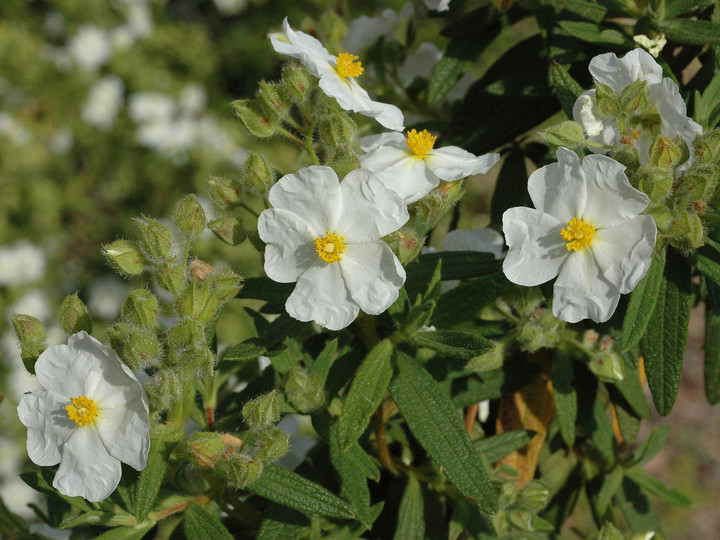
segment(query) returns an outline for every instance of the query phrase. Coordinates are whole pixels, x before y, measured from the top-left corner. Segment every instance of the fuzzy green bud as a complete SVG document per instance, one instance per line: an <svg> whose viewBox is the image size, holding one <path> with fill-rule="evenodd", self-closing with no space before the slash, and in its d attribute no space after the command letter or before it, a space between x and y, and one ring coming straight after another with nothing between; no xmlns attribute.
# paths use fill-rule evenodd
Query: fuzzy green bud
<svg viewBox="0 0 720 540"><path fill-rule="evenodd" d="M186 267L183 265L171 265L166 263L154 274L160 286L167 290L175 296L179 295L184 285L186 276Z"/></svg>
<svg viewBox="0 0 720 540"><path fill-rule="evenodd" d="M620 115L622 109L620 101L620 98L614 90L607 85L600 83L596 83L596 102L599 113L603 116L616 117Z"/></svg>
<svg viewBox="0 0 720 540"><path fill-rule="evenodd" d="M685 211L676 216L670 227L668 236L671 236L670 243L673 247L683 251L696 249L704 245L705 241L705 235L702 222L698 214L689 211Z"/></svg>
<svg viewBox="0 0 720 540"><path fill-rule="evenodd" d="M254 456L258 460L265 462L273 462L284 454L287 450L289 443L289 438L287 434L276 428L271 428L259 433L254 443L258 449Z"/></svg>
<svg viewBox="0 0 720 540"><path fill-rule="evenodd" d="M21 345L21 357L24 365L29 373L34 374L35 372L34 366L38 357L45 349L44 341L46 337L46 331L42 322L36 318L29 315L17 314L12 314L10 318L18 339Z"/></svg>
<svg viewBox="0 0 720 540"><path fill-rule="evenodd" d="M150 292L144 289L135 289L130 292L121 310L121 316L124 322L137 325L142 328L151 329L155 324L159 310L159 303L157 298Z"/></svg>
<svg viewBox="0 0 720 540"><path fill-rule="evenodd" d="M531 480L521 491L518 498L518 503L521 508L533 512L538 512L546 507L550 499L551 495L550 489L539 481Z"/></svg>
<svg viewBox="0 0 720 540"><path fill-rule="evenodd" d="M478 373L501 368L504 360L504 352L503 347L497 346L496 348L480 356L478 356L469 360L465 367L466 370L470 370Z"/></svg>
<svg viewBox="0 0 720 540"><path fill-rule="evenodd" d="M238 245L244 241L247 237L240 218L235 216L224 216L213 220L208 223L208 227L215 235L218 238L229 245Z"/></svg>
<svg viewBox="0 0 720 540"><path fill-rule="evenodd" d="M552 348L557 342L563 323L554 317L550 311L544 308L537 308L522 326L517 339L520 343L521 347L524 351L532 353L544 348Z"/></svg>
<svg viewBox="0 0 720 540"><path fill-rule="evenodd" d="M195 348L190 355L191 361L191 365L195 370L198 377L204 377L212 375L215 362L215 358L213 354L207 346Z"/></svg>
<svg viewBox="0 0 720 540"><path fill-rule="evenodd" d="M66 297L61 306L59 316L61 328L68 334L73 334L81 331L92 332L92 320L86 306L79 297L77 293Z"/></svg>
<svg viewBox="0 0 720 540"><path fill-rule="evenodd" d="M175 223L182 232L193 238L201 234L205 228L206 217L203 209L196 197L193 195L187 195L180 203L176 211L175 218Z"/></svg>
<svg viewBox="0 0 720 540"><path fill-rule="evenodd" d="M634 146L626 145L620 145L622 146L617 146L609 152L609 156L627 167L629 179L633 187L637 187L637 183L634 180L630 172L638 170L640 166L638 151Z"/></svg>
<svg viewBox="0 0 720 540"><path fill-rule="evenodd" d="M655 203L648 206L646 213L652 216L655 221L659 231L665 234L671 226L673 219L673 215L669 208L665 204L659 203Z"/></svg>
<svg viewBox="0 0 720 540"><path fill-rule="evenodd" d="M550 144L558 147L561 146L572 149L578 147L584 142L583 133L583 128L579 123L572 121L565 121L558 125L552 126L541 132L540 135Z"/></svg>
<svg viewBox="0 0 720 540"><path fill-rule="evenodd" d="M269 191L275 181L273 170L268 161L262 155L255 152L251 152L244 165L244 170L249 190L253 190L262 196Z"/></svg>
<svg viewBox="0 0 720 540"><path fill-rule="evenodd" d="M707 164L716 165L720 164L720 129L716 129L711 131L704 133L695 139L693 142L695 154L698 162L702 164Z"/></svg>
<svg viewBox="0 0 720 540"><path fill-rule="evenodd" d="M234 455L223 468L225 476L238 488L243 488L257 480L262 472L263 466L263 462L256 460L252 460L240 455Z"/></svg>
<svg viewBox="0 0 720 540"><path fill-rule="evenodd" d="M318 125L318 131L320 139L324 145L330 148L335 148L341 145L347 145L353 142L357 133L357 124L346 113L332 110L321 118Z"/></svg>
<svg viewBox="0 0 720 540"><path fill-rule="evenodd" d="M619 105L622 114L628 116L642 112L648 105L649 92L647 82L642 79L638 79L623 90L620 99Z"/></svg>
<svg viewBox="0 0 720 540"><path fill-rule="evenodd" d="M235 113L249 132L257 137L262 138L270 137L274 135L276 130L273 120L263 111L261 106L255 100L245 99L241 99L230 103Z"/></svg>
<svg viewBox="0 0 720 540"><path fill-rule="evenodd" d="M657 202L665 199L671 191L674 180L674 176L671 171L648 166L639 169L634 178L637 183L637 188L647 194L651 200Z"/></svg>
<svg viewBox="0 0 720 540"><path fill-rule="evenodd" d="M240 276L227 269L223 269L211 275L210 280L211 286L217 295L219 300L223 303L234 298L243 286L243 278Z"/></svg>
<svg viewBox="0 0 720 540"><path fill-rule="evenodd" d="M314 79L307 70L303 68L295 62L285 64L282 71L282 82L286 94L289 99L298 103L304 103L308 96Z"/></svg>
<svg viewBox="0 0 720 540"><path fill-rule="evenodd" d="M219 300L217 295L212 291L209 283L205 283L201 284L194 280L190 284L184 291L178 303L178 311L180 314L190 318L203 325L210 323L213 319L219 307Z"/></svg>
<svg viewBox="0 0 720 540"><path fill-rule="evenodd" d="M168 330L168 346L170 350L187 348L192 347L194 342L197 337L203 334L202 327L194 321L189 319L185 319Z"/></svg>
<svg viewBox="0 0 720 540"><path fill-rule="evenodd" d="M420 252L424 244L425 237L417 233L410 222L415 220L412 219L397 231L385 237L384 239L394 252L402 264L404 264L415 258Z"/></svg>
<svg viewBox="0 0 720 540"><path fill-rule="evenodd" d="M285 383L285 392L290 402L297 410L303 413L311 412L321 406L325 400L322 377L317 373L308 374L304 369L296 367L291 370Z"/></svg>
<svg viewBox="0 0 720 540"><path fill-rule="evenodd" d="M353 170L360 168L360 162L358 157L349 145L343 144L332 149L327 158L327 164L336 172L339 177L343 177Z"/></svg>
<svg viewBox="0 0 720 540"><path fill-rule="evenodd" d="M209 186L209 193L211 198L216 205L226 208L236 206L243 202L240 187L234 180L218 177L211 177L208 182Z"/></svg>
<svg viewBox="0 0 720 540"><path fill-rule="evenodd" d="M107 332L110 339L111 346L128 366L135 371L140 371L151 365L155 365L159 359L160 353L160 344L158 338L152 331L135 327L126 323L118 323L107 328Z"/></svg>
<svg viewBox="0 0 720 540"><path fill-rule="evenodd" d="M273 83L268 83L264 81L260 81L258 90L256 94L257 100L262 104L263 108L268 115L277 121L285 117L291 109L291 104L286 99L281 85Z"/></svg>
<svg viewBox="0 0 720 540"><path fill-rule="evenodd" d="M143 272L147 263L145 258L139 249L136 243L126 240L121 239L102 247L102 253L111 267L120 274L127 277L139 275Z"/></svg>
<svg viewBox="0 0 720 540"><path fill-rule="evenodd" d="M682 163L683 152L680 146L668 138L663 136L658 136L653 143L650 149L650 165L658 168L662 170L671 171Z"/></svg>
<svg viewBox="0 0 720 540"><path fill-rule="evenodd" d="M280 418L278 397L276 391L272 391L256 398L246 403L242 409L242 415L248 427L251 431L257 431L265 429L273 425L278 422Z"/></svg>
<svg viewBox="0 0 720 540"><path fill-rule="evenodd" d="M612 383L621 382L624 378L624 360L616 353L600 353L593 356L588 364L589 369L602 381Z"/></svg>
<svg viewBox="0 0 720 540"><path fill-rule="evenodd" d="M193 463L199 466L209 468L214 468L216 462L222 458L226 450L226 445L219 434L212 432L199 432L192 435L187 442L190 458Z"/></svg>
<svg viewBox="0 0 720 540"><path fill-rule="evenodd" d="M676 194L685 197L689 202L708 201L717 187L720 169L717 165L703 164L695 164L683 174L682 178L676 190Z"/></svg>
<svg viewBox="0 0 720 540"><path fill-rule="evenodd" d="M141 242L142 246L151 258L159 262L172 260L172 232L168 228L158 221L150 219L137 219L136 221L140 232Z"/></svg>

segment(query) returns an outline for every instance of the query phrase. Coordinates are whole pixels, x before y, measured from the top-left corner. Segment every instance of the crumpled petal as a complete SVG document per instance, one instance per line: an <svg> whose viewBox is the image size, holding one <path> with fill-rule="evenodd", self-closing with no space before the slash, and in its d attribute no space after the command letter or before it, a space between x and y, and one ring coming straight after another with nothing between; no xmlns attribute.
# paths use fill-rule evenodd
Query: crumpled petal
<svg viewBox="0 0 720 540"><path fill-rule="evenodd" d="M352 298L364 312L376 316L384 311L398 299L399 289L403 286L406 276L404 269L388 245L381 241L371 243L355 244L348 244L343 258L339 263L345 283Z"/></svg>
<svg viewBox="0 0 720 540"><path fill-rule="evenodd" d="M95 428L91 426L86 426L76 429L63 447L62 458L52 485L62 493L69 496L81 496L91 502L99 502L108 497L116 489L121 477L121 466L119 461L108 453L101 441Z"/></svg>
<svg viewBox="0 0 720 540"><path fill-rule="evenodd" d="M287 300L285 305L287 313L292 317L301 321L313 321L330 330L339 330L346 327L353 322L359 312L359 307L352 299L341 274L339 263L316 265L301 275L293 292Z"/></svg>
<svg viewBox="0 0 720 540"><path fill-rule="evenodd" d="M361 163L363 167L374 172L383 184L390 190L395 193L407 204L415 202L426 195L439 184L439 179L426 165L424 160L408 151L404 151L391 147L381 147L370 154L366 154L367 158L361 157Z"/></svg>
<svg viewBox="0 0 720 540"><path fill-rule="evenodd" d="M360 139L359 144L360 148L371 156L373 151L383 147L393 147L405 153L409 153L409 150L405 136L401 133L397 132L385 132L381 134L365 136ZM361 156L361 163L363 158L369 159L368 155ZM383 169L388 164L382 166Z"/></svg>
<svg viewBox="0 0 720 540"><path fill-rule="evenodd" d="M150 443L149 431L150 427L148 414L149 410L147 395L140 385L136 387L127 387L122 394L117 396L115 401L108 399L101 401L98 417L95 423L98 435L108 453L113 457L131 466L137 470L143 470L146 464Z"/></svg>
<svg viewBox="0 0 720 540"><path fill-rule="evenodd" d="M51 392L68 399L68 405L70 397L77 397L85 394L88 374L101 370L101 360L88 351L77 350L68 343L47 348L38 358L35 367L37 378L42 387Z"/></svg>
<svg viewBox="0 0 720 540"><path fill-rule="evenodd" d="M609 86L619 94L628 86L639 79L647 80L648 85L660 83L662 79L662 68L649 53L639 47L627 53L624 57L619 58L613 53L607 53L596 56L590 61L589 70L595 80Z"/></svg>
<svg viewBox="0 0 720 540"><path fill-rule="evenodd" d="M443 246L443 251L473 251L491 253L495 255L496 259L502 259L505 244L503 236L493 229L487 228L481 228L473 230L468 230L456 229L449 232L444 239Z"/></svg>
<svg viewBox="0 0 720 540"><path fill-rule="evenodd" d="M429 169L442 180L447 181L454 181L475 174L486 174L490 169L500 158L499 153L489 153L481 156L477 156L458 147L454 146L448 146L430 150L424 158Z"/></svg>
<svg viewBox="0 0 720 540"><path fill-rule="evenodd" d="M515 207L503 212L503 229L509 249L503 264L503 270L507 278L514 283L525 286L534 286L545 282L557 276L561 266L568 255L566 244L559 232L564 225L551 216L534 209L522 207Z"/></svg>
<svg viewBox="0 0 720 540"><path fill-rule="evenodd" d="M275 50L280 53L288 55L299 60L314 76L319 77L329 69L333 69L331 65L334 60L334 58L321 43L319 40L303 32L296 32L290 27L287 17L283 20L283 27L286 41L274 35L270 36L271 42Z"/></svg>
<svg viewBox="0 0 720 540"><path fill-rule="evenodd" d="M587 318L599 323L607 321L616 309L621 292L605 279L593 256L591 249L582 249L568 254L561 268L553 289L553 313L555 317L566 322L575 323Z"/></svg>
<svg viewBox="0 0 720 540"><path fill-rule="evenodd" d="M338 220L343 210L343 204L339 179L331 167L314 165L300 169L296 173L283 176L269 191L269 201L274 208L282 209L296 215L308 224L316 237L335 230L338 224Z"/></svg>
<svg viewBox="0 0 720 540"><path fill-rule="evenodd" d="M346 243L361 243L374 241L399 229L410 218L406 205L398 195L383 185L382 181L370 171L362 169L356 169L347 174L341 184L341 192L344 203L344 212L340 218L342 225L343 235Z"/></svg>
<svg viewBox="0 0 720 540"><path fill-rule="evenodd" d="M677 84L669 78L665 78L661 84L649 86L649 102L655 105L662 120L662 133L671 139L680 135L689 147L691 156L690 161L694 161L693 142L696 137L702 134L702 127L687 116L687 110L686 105L680 94Z"/></svg>
<svg viewBox="0 0 720 540"><path fill-rule="evenodd" d="M78 426L69 418L65 407L71 403L68 399L53 392L40 391L23 394L17 409L19 420L28 428L27 439L27 447L28 455L33 462L42 466L56 465L60 462L62 445L68 440Z"/></svg>
<svg viewBox="0 0 720 540"><path fill-rule="evenodd" d="M573 152L561 146L556 153L558 162L547 165L538 169L531 174L528 180L528 191L536 209L552 216L564 225L572 219L583 215L587 197L586 185L578 156Z"/></svg>
<svg viewBox="0 0 720 540"><path fill-rule="evenodd" d="M258 220L258 232L262 241L266 243L264 268L267 275L275 281L282 283L296 282L300 275L319 261L314 241L318 236L324 236L326 231L316 232L301 218L291 212L281 209L272 208L262 212Z"/></svg>
<svg viewBox="0 0 720 540"><path fill-rule="evenodd" d="M376 119L380 124L389 129L401 132L404 128L404 116L398 107L372 100L367 93L354 78L343 78L334 71L322 74L318 85L327 95L336 99L338 103L343 109L357 112Z"/></svg>
<svg viewBox="0 0 720 540"><path fill-rule="evenodd" d="M643 215L621 224L615 227L597 230L590 248L604 278L623 294L629 293L645 275L650 267L652 254L656 239L657 230L655 222L651 216Z"/></svg>

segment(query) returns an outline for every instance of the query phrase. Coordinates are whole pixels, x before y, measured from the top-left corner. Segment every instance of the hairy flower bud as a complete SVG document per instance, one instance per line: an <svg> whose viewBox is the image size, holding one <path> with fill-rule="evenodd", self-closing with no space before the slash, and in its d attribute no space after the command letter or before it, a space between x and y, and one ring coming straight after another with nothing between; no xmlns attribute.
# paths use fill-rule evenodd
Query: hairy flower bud
<svg viewBox="0 0 720 540"><path fill-rule="evenodd" d="M280 418L278 398L276 391L272 391L256 398L246 403L242 409L242 415L250 431L258 431L266 428L278 422Z"/></svg>
<svg viewBox="0 0 720 540"><path fill-rule="evenodd" d="M271 428L259 433L255 441L255 446L260 448L255 453L254 458L263 462L273 462L284 454L287 450L289 443L289 438L286 433L276 428Z"/></svg>
<svg viewBox="0 0 720 540"><path fill-rule="evenodd" d="M150 219L137 219L136 221L140 232L141 244L149 256L156 261L160 262L164 261L168 261L173 258L171 249L172 247L172 234L170 230L158 221Z"/></svg>
<svg viewBox="0 0 720 540"><path fill-rule="evenodd" d="M282 71L282 83L286 94L289 99L300 104L304 103L309 93L312 83L314 79L307 70L293 62L285 64Z"/></svg>
<svg viewBox="0 0 720 540"><path fill-rule="evenodd" d="M263 107L267 114L276 120L280 120L286 116L290 111L291 105L285 98L282 86L280 84L268 83L264 81L260 81L256 97Z"/></svg>
<svg viewBox="0 0 720 540"><path fill-rule="evenodd" d="M224 442L219 434L212 432L199 432L192 435L187 442L191 460L197 465L208 468L214 468L215 463L222 458L226 451L226 447Z"/></svg>
<svg viewBox="0 0 720 540"><path fill-rule="evenodd" d="M204 210L197 199L194 195L187 195L181 202L176 210L175 219L175 223L182 232L193 238L198 236L205 228L206 219Z"/></svg>
<svg viewBox="0 0 720 540"><path fill-rule="evenodd" d="M246 175L246 188L256 192L261 195L267 193L274 183L274 173L272 168L264 156L255 152L251 152L245 163L244 167L244 171Z"/></svg>
<svg viewBox="0 0 720 540"><path fill-rule="evenodd" d="M60 324L63 330L69 334L74 334L83 330L89 333L92 331L92 320L86 306L79 298L77 293L66 297L61 306L60 311Z"/></svg>
<svg viewBox="0 0 720 540"><path fill-rule="evenodd" d="M159 303L157 298L150 292L144 289L136 289L130 292L121 310L121 316L124 322L137 325L142 328L151 329L155 324L159 310Z"/></svg>
<svg viewBox="0 0 720 540"><path fill-rule="evenodd" d="M240 455L233 455L224 468L224 475L238 488L242 488L257 480L262 472L263 467L263 463L257 460L253 460Z"/></svg>
<svg viewBox="0 0 720 540"><path fill-rule="evenodd" d="M263 111L261 106L255 100L241 99L231 103L232 108L234 109L235 113L249 132L257 137L262 138L270 137L274 135L276 130L273 120Z"/></svg>
<svg viewBox="0 0 720 540"><path fill-rule="evenodd" d="M135 371L140 371L151 365L155 365L159 359L160 353L160 344L158 338L152 331L140 328L124 323L118 323L106 329L110 340L111 346L128 366Z"/></svg>
<svg viewBox="0 0 720 540"><path fill-rule="evenodd" d="M186 272L186 268L183 264L171 265L166 263L156 272L155 276L160 286L167 290L175 296L179 295L185 283Z"/></svg>
<svg viewBox="0 0 720 540"><path fill-rule="evenodd" d="M122 275L127 277L141 274L146 266L146 260L135 243L127 240L120 239L110 244L103 246L102 252L108 262L113 269Z"/></svg>
<svg viewBox="0 0 720 540"><path fill-rule="evenodd" d="M209 193L211 198L216 205L227 208L239 205L242 201L242 196L240 187L235 180L219 177L211 177L208 182L209 186Z"/></svg>
<svg viewBox="0 0 720 540"><path fill-rule="evenodd" d="M624 377L624 360L616 353L599 353L592 357L588 365L589 368L601 381L614 383L622 381Z"/></svg>
<svg viewBox="0 0 720 540"><path fill-rule="evenodd" d="M46 337L46 331L44 326L41 321L34 317L28 315L16 314L12 314L10 318L21 346L21 357L25 367L31 374L35 373L34 365L38 357L45 349L44 341Z"/></svg>
<svg viewBox="0 0 720 540"><path fill-rule="evenodd" d="M237 245L243 242L248 237L243 227L241 218L229 215L218 218L209 222L208 226L213 233L222 241L230 245Z"/></svg>
<svg viewBox="0 0 720 540"><path fill-rule="evenodd" d="M318 124L318 131L320 139L324 145L330 148L335 148L341 145L347 146L353 142L357 134L357 124L346 113L333 110L321 118Z"/></svg>
<svg viewBox="0 0 720 540"><path fill-rule="evenodd" d="M285 383L285 392L289 400L296 409L303 413L307 413L313 411L323 404L325 398L322 377L316 373L308 374L304 369L296 367L291 370Z"/></svg>
<svg viewBox="0 0 720 540"><path fill-rule="evenodd" d="M209 283L200 284L195 279L183 292L178 304L178 312L182 315L184 315L203 325L212 321L219 307L219 301L218 297L211 288Z"/></svg>
<svg viewBox="0 0 720 540"><path fill-rule="evenodd" d="M583 126L576 122L572 121L565 121L558 125L552 126L541 132L540 135L553 146L563 146L571 149L575 148L583 143Z"/></svg>

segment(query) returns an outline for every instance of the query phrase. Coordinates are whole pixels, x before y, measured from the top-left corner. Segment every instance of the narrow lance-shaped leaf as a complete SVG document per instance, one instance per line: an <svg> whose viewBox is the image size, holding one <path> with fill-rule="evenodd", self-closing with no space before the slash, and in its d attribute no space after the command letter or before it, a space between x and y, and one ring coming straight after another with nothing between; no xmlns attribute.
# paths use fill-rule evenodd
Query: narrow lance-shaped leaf
<svg viewBox="0 0 720 540"><path fill-rule="evenodd" d="M553 63L550 72L550 84L554 87L555 91L564 111L569 118L573 118L573 108L576 100L583 91L582 87L580 86L563 66L557 63Z"/></svg>
<svg viewBox="0 0 720 540"><path fill-rule="evenodd" d="M368 530L372 527L371 510L371 497L367 482L367 476L363 467L358 467L350 458L350 452L344 453L337 442L337 423L330 428L330 453L331 461L341 481L341 494L352 504L359 519ZM364 452L359 445L355 444L350 447L356 451Z"/></svg>
<svg viewBox="0 0 720 540"><path fill-rule="evenodd" d="M211 539L216 540L232 540L233 536L222 523L219 517L194 503L190 503L184 513L183 529L188 540L206 540Z"/></svg>
<svg viewBox="0 0 720 540"><path fill-rule="evenodd" d="M709 403L714 404L720 402L720 285L708 279L707 281L708 297L706 304L705 327L705 338L704 347L705 351L704 368L704 373L705 393Z"/></svg>
<svg viewBox="0 0 720 540"><path fill-rule="evenodd" d="M153 507L166 472L169 457L178 442L172 440L156 439L151 441L151 444L145 469L141 473L137 486L135 508L135 516L138 522L142 522Z"/></svg>
<svg viewBox="0 0 720 540"><path fill-rule="evenodd" d="M650 268L645 276L637 285L630 295L630 299L623 323L621 341L621 350L626 351L637 345L644 334L657 302L662 282L666 256L666 250L662 250L659 254L653 257Z"/></svg>
<svg viewBox="0 0 720 540"><path fill-rule="evenodd" d="M394 537L394 540L424 540L425 536L425 529L424 506L422 491L420 484L414 477L410 476L402 499L398 513L398 522Z"/></svg>
<svg viewBox="0 0 720 540"><path fill-rule="evenodd" d="M553 384L553 395L555 403L555 408L559 423L562 437L565 442L569 447L573 446L575 438L575 426L577 415L577 397L575 389L573 385L573 370L572 359L564 354L558 354L553 361L551 372Z"/></svg>
<svg viewBox="0 0 720 540"><path fill-rule="evenodd" d="M398 374L391 384L391 393L400 411L405 418L412 433L436 463L442 467L449 480L467 497L474 499L482 511L494 514L497 510L497 496L485 468L481 457L464 428L462 420L447 395L443 393L439 385L422 366L413 359L402 353L397 353Z"/></svg>
<svg viewBox="0 0 720 540"><path fill-rule="evenodd" d="M638 484L632 479L626 476L622 479L621 488L616 491L614 499L617 507L621 509L633 533L645 533L653 530L656 534L663 535L663 530L660 522L652 507L651 503Z"/></svg>
<svg viewBox="0 0 720 540"><path fill-rule="evenodd" d="M477 440L474 443L476 447L485 457L489 463L493 463L505 457L514 451L526 447L535 435L535 432L531 430L514 430L508 432Z"/></svg>
<svg viewBox="0 0 720 540"><path fill-rule="evenodd" d="M665 485L662 481L647 473L643 469L636 468L627 471L627 475L648 492L656 496L662 500L674 506L687 507L692 506L692 500L681 492Z"/></svg>

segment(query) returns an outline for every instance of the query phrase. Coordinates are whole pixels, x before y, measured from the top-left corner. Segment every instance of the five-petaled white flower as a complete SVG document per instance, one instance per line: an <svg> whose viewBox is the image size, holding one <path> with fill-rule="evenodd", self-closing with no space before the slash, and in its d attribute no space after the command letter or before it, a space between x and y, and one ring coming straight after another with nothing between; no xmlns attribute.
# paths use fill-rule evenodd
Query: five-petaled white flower
<svg viewBox="0 0 720 540"><path fill-rule="evenodd" d="M367 153L360 157L362 167L376 173L382 182L409 204L422 198L438 185L440 180L453 181L475 174L485 174L499 159L499 154L493 153L476 156L456 146L449 146L437 149L433 148L436 138L425 129L419 133L413 129L404 137L401 133L391 132L364 137L360 142L361 148Z"/></svg>
<svg viewBox="0 0 720 540"><path fill-rule="evenodd" d="M613 53L606 53L594 57L589 64L589 71L597 82L607 85L619 95L629 86L638 80L643 80L647 82L649 94L648 99L649 105L654 106L661 119L660 134L672 139L679 135L685 141L692 153L692 141L702 133L702 127L687 116L686 106L679 92L678 86L669 78L663 78L662 68L647 51L639 48L627 53L623 58L619 58ZM575 103L573 113L574 120L583 126L589 141L605 145L620 145L623 137L616 119L602 116L597 107L594 90L589 90L580 95ZM628 139L637 148L641 164L647 164L649 160L649 149L653 139L649 134L638 130L631 133ZM591 152L606 153L607 149L590 147Z"/></svg>
<svg viewBox="0 0 720 540"><path fill-rule="evenodd" d="M630 293L649 268L656 237L656 224L651 216L639 214L649 205L649 198L631 186L624 172L625 167L611 158L600 155L588 155L582 162L574 152L562 147L557 150L558 162L539 168L529 177L528 190L536 209L518 207L507 210L503 216L503 227L509 249L502 268L510 281L523 286L536 286L557 276L553 295L553 313L558 319L574 323L585 318L604 323L613 313L622 294Z"/></svg>
<svg viewBox="0 0 720 540"><path fill-rule="evenodd" d="M335 98L341 107L374 118L385 127L393 130L402 131L404 120L402 112L396 106L371 100L368 94L355 79L362 74L364 69L356 56L349 53L341 53L337 57L330 54L324 46L315 38L300 31L293 31L285 17L283 23L284 35L278 34L270 36L273 47L279 53L288 55L299 60L307 70L320 79L319 86L328 96Z"/></svg>
<svg viewBox="0 0 720 540"><path fill-rule="evenodd" d="M407 207L398 196L383 186L377 177L363 169L352 170L341 183L333 169L323 166L310 166L283 177L270 189L269 198L273 208L263 211L258 220L258 231L261 239L267 244L265 252L265 271L270 278L279 282L298 282L286 303L286 310L292 317L302 321L314 321L327 329L338 330L350 325L361 310L375 316L386 310L397 298L405 279L404 269L382 237L400 228L409 218Z"/></svg>
<svg viewBox="0 0 720 540"><path fill-rule="evenodd" d="M148 397L130 369L122 362L114 351L83 331L69 337L68 344L51 346L42 353L35 364L36 375L44 390L27 393L23 396L18 407L19 419L28 428L27 449L30 460L41 466L59 465L52 485L61 493L68 496L81 496L92 502L102 501L116 489L121 477L121 461L140 471L145 467L150 443L149 434Z"/></svg>

